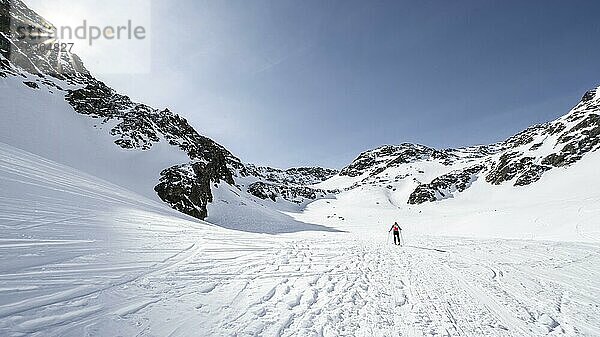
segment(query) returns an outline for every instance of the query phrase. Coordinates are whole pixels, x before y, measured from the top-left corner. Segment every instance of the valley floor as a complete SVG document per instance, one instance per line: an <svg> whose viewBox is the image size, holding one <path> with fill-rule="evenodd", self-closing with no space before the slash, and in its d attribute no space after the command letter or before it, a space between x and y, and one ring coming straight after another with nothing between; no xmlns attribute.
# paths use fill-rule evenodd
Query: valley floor
<svg viewBox="0 0 600 337"><path fill-rule="evenodd" d="M578 243L438 237L407 235L405 247L392 246L384 234L303 232L280 235L250 234L222 229L187 219L157 202L144 199L110 184L11 148L0 146L0 232L0 336L450 336L599 336L600 331L600 246L596 243Z"/></svg>
<svg viewBox="0 0 600 337"><path fill-rule="evenodd" d="M130 254L148 257L117 264L104 262L105 255L91 242L44 242L28 240L4 242L0 246L6 258L8 252L22 251L25 245L53 250L57 245L79 252L77 257L52 261L50 256L44 256L44 262L29 267L1 273L0 280L4 300L0 310L2 335L77 336L452 336L544 336L579 335L596 336L600 334L600 322L597 315L600 303L600 249L592 245L509 241L488 241L418 237L409 239L407 247L395 247L379 240L360 239L350 234L307 235L303 238L248 238L206 234L201 242L175 248L155 247L136 249Z"/></svg>

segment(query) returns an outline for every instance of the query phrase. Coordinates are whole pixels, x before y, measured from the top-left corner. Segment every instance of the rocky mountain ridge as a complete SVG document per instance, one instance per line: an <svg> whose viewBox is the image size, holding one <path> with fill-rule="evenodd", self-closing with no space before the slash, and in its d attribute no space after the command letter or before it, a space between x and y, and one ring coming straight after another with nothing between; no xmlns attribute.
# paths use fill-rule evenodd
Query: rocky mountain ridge
<svg viewBox="0 0 600 337"><path fill-rule="evenodd" d="M157 109L133 101L92 76L76 54L52 50L42 53L29 43L15 38L8 27L15 22L33 23L41 27L51 27L50 23L25 6L21 0L0 0L0 77L22 78L23 85L32 90L47 90L60 96L79 114L88 117L107 129L115 145L126 151L150 151L159 143L169 144L173 150L184 152L189 161L162 168L154 188L159 198L176 210L200 219L207 218L209 203L213 202L213 190L222 185L227 185L258 200L275 203L282 201L303 205L313 200L368 186L389 190L391 194L410 192L397 198L405 204L420 204L455 197L466 190L476 181L481 179L492 185L511 184L519 188L535 183L550 170L567 167L578 161L589 152L600 149L600 95L597 88L586 92L580 102L566 115L554 121L533 126L500 143L456 149L437 149L417 144L387 145L361 153L353 162L339 171L315 167L306 167L283 170L244 163L223 146L197 132L185 119L167 109Z"/></svg>
<svg viewBox="0 0 600 337"><path fill-rule="evenodd" d="M2 53L0 57L0 77L11 76L27 78L26 73L35 75L36 80L22 82L34 91L44 87L53 92L63 92L66 100L76 112L96 120L98 125L109 126L109 132L117 146L128 151L150 151L158 142L165 142L187 154L189 162L166 168L160 173L160 179L154 189L161 199L175 209L203 220L207 215L207 204L212 201L212 187L221 183L236 186L235 178L253 176L257 182L265 181L264 185L256 185L249 191L262 198L265 194L257 192L270 186L269 198L280 197L295 201L301 194L305 199L314 197L321 192L306 186L333 176L337 171L319 168L295 168L283 170L244 164L227 149L210 139L201 135L183 118L167 109L159 110L143 104L134 102L127 96L118 93L101 81L94 78L75 54L53 50L43 53L38 50L27 40L19 40L10 29L10 23L21 22L47 29L53 27L50 23L30 9L21 0L0 0L2 22L7 22L0 34ZM40 43L49 43L54 41L41 40Z"/></svg>
<svg viewBox="0 0 600 337"><path fill-rule="evenodd" d="M407 204L418 204L446 199L466 190L474 180L483 179L494 186L509 183L517 187L530 185L541 179L545 172L558 168L569 166L580 160L586 153L600 149L600 87L586 92L579 103L568 113L562 117L550 122L530 127L502 142L494 144L455 149L444 149L440 150L417 144L387 145L361 153L351 164L341 170L338 176L347 178L353 183L344 185L344 190L350 190L364 186L379 185L394 191L396 185L409 180L417 185L406 199Z"/></svg>

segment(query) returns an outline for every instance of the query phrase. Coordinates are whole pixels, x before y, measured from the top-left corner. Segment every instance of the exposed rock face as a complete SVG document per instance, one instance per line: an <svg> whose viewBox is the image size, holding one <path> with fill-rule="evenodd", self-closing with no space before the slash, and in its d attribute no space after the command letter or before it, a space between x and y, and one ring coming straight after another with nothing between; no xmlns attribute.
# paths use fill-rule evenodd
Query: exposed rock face
<svg viewBox="0 0 600 337"><path fill-rule="evenodd" d="M207 204L213 200L211 188L219 184L229 184L262 199L276 200L280 198L298 203L322 197L331 192L311 187L332 177L338 171L314 167L283 170L244 164L226 149L212 140L199 134L185 119L166 109L160 110L135 102L94 78L86 69L77 55L54 51L39 54L28 41L20 41L11 35L9 28L12 23L19 22L47 27L51 24L29 9L19 0L0 0L0 56L0 77L14 76L24 78L23 83L33 90L46 88L64 93L66 99L76 112L94 119L100 124L111 126L110 133L118 147L131 151L148 151L159 142L164 142L185 153L190 160L161 171L155 190L161 199L179 211L201 219L207 216ZM533 126L500 143L466 148L440 150L417 144L386 145L360 154L352 163L338 173L350 182L341 189L348 190L364 186L385 188L390 194L407 181L412 189L415 181L431 181L417 187L410 195L408 202L414 204L444 199L466 190L478 177L485 177L485 181L494 185L510 183L516 186L524 186L537 182L549 170L574 164L590 152L600 150L600 96L597 88L585 93L579 103L566 115L552 122Z"/></svg>
<svg viewBox="0 0 600 337"><path fill-rule="evenodd" d="M276 203L278 198L298 204L322 198L328 195L335 193L337 191L327 191L309 186L324 181L337 174L337 170L314 167L310 167L292 168L284 170L267 167L259 167L252 165L246 165L245 175L254 177L260 180L250 184L247 188L247 193L264 200L269 199Z"/></svg>
<svg viewBox="0 0 600 337"><path fill-rule="evenodd" d="M155 144L163 139L186 153L190 159L189 163L175 166L162 171L160 181L155 190L161 199L175 209L203 220L207 215L207 204L212 201L211 184L223 181L233 185L233 176L235 171L244 167L240 160L223 147L210 139L199 134L186 120L167 109L163 110L155 109L143 104L132 102L129 97L117 93L103 83L89 77L84 88L67 91L66 99L77 112L94 118L101 119L100 123L105 124L110 122L117 123L109 132L115 139L115 144L127 150L149 150Z"/></svg>
<svg viewBox="0 0 600 337"><path fill-rule="evenodd" d="M420 184L410 196L408 202L410 204L421 204L427 202L433 202L451 197L455 191L462 192L471 186L472 182L477 179L477 174L486 168L482 165L477 165L463 170L457 170L441 176L435 179L430 184Z"/></svg>
<svg viewBox="0 0 600 337"><path fill-rule="evenodd" d="M546 166L535 164L535 157L521 157L521 153L517 152L506 152L500 156L499 162L494 163L490 171L486 177L486 181L496 185L512 180L519 175L518 181L515 185L520 186L527 185L540 179L542 174L551 168Z"/></svg>
<svg viewBox="0 0 600 337"><path fill-rule="evenodd" d="M517 176L514 186L524 186L538 181L545 172L555 167L561 167L573 164L578 161L588 152L598 150L600 146L600 107L596 95L596 90L590 90L583 97L581 102L567 115L555 121L531 127L501 144L505 151L493 165L486 177L487 181L493 184L499 184L512 180Z"/></svg>
<svg viewBox="0 0 600 337"><path fill-rule="evenodd" d="M34 44L30 39L19 39L12 35L12 27L20 26L27 27L31 25L42 28L45 30L55 27L53 25L30 9L20 0L0 0L0 31L5 36L0 35L0 48L2 57L14 65L27 72L33 74L46 75L61 79L68 80L84 76L89 74L78 56L74 54L61 52L54 50L50 50L46 51L42 54L36 50L37 44L46 42L44 39L36 40ZM10 68L5 62L3 68Z"/></svg>
<svg viewBox="0 0 600 337"><path fill-rule="evenodd" d="M163 141L188 154L189 162L164 169L160 174L155 190L160 198L174 208L182 212L201 219L207 216L207 204L212 201L211 185L222 183L235 185L234 176L252 174L254 167L248 168L227 150L212 140L199 134L185 119L167 109L159 110L143 104L134 102L128 97L118 93L104 83L94 78L87 70L79 58L72 53L52 51L48 53L39 53L28 40L20 40L10 34L10 20L40 27L52 27L52 25L27 7L19 0L0 0L1 27L4 35L0 35L0 46L2 53L0 60L0 76L21 76L27 73L37 76L36 82L28 81L23 83L34 90L44 86L64 92L66 101L79 113L97 120L99 125L111 125L110 133L114 138L114 143L121 148L132 151L148 151L157 143ZM335 171L316 168L295 169L286 171L266 168L262 171L279 172L287 179L279 182L310 183L321 181L335 174ZM65 90L57 85L61 80L65 85Z"/></svg>
<svg viewBox="0 0 600 337"><path fill-rule="evenodd" d="M315 184L327 180L339 172L337 170L318 167L308 167L292 168L284 170L268 167L264 167L252 165L246 165L245 175L249 175L261 178L263 180L270 182L282 184L307 185Z"/></svg>
<svg viewBox="0 0 600 337"><path fill-rule="evenodd" d="M248 192L253 195L264 200L269 199L275 202L279 198L299 204L308 200L315 200L326 196L333 192L319 189L316 189L305 186L295 185L289 185L273 183L269 183L260 181L250 185L248 188Z"/></svg>
<svg viewBox="0 0 600 337"><path fill-rule="evenodd" d="M545 172L551 169L551 167L535 164L530 164L528 168L524 170L514 183L515 186L525 186L533 183L539 180Z"/></svg>
<svg viewBox="0 0 600 337"><path fill-rule="evenodd" d="M169 109L161 110L155 109L143 104L132 102L129 97L117 93L103 83L94 79L88 79L88 83L84 88L68 91L66 99L76 111L94 118L102 119L101 123L105 124L110 121L116 121L116 125L111 129L110 133L117 138L114 143L125 149L135 149L148 150L161 139L165 139L172 145L178 147L186 153L191 160L215 161L226 162L233 168L238 168L242 166L241 162L223 147L210 139L199 134L189 124L185 119L173 113Z"/></svg>
<svg viewBox="0 0 600 337"><path fill-rule="evenodd" d="M581 102L587 102L592 100L595 98L597 91L597 89L593 89L586 92L582 98Z"/></svg>
<svg viewBox="0 0 600 337"><path fill-rule="evenodd" d="M115 144L125 149L148 150L163 138L170 144L179 148L187 154L192 162L166 169L161 174L160 183L154 188L161 199L179 211L203 220L207 215L207 204L212 201L211 185L224 182L235 186L234 176L252 176L272 183L268 184L255 183L247 192L264 199L267 194L271 200L279 196L293 202L320 197L326 192L303 186L323 181L338 173L334 170L312 167L283 170L244 164L223 147L210 139L197 133L186 120L168 110L157 110L146 105L132 102L128 97L117 93L103 83L91 78L84 88L69 91L66 98L76 111L94 118L100 118L102 123L117 122L110 132L116 139Z"/></svg>
<svg viewBox="0 0 600 337"><path fill-rule="evenodd" d="M430 181L415 188L408 198L408 204L416 204L443 199L463 191L470 186L469 181L484 177L486 182L495 185L509 183L515 186L524 186L532 184L540 180L546 172L556 167L562 167L574 164L589 152L600 150L600 99L597 88L587 92L579 103L566 115L552 122L532 126L502 142L490 145L456 149L436 150L420 145L404 144L397 146L386 146L364 152L352 163L341 171L339 175L354 178L361 177L343 190L350 190L364 186L379 186L394 192L398 186L406 186L406 182L417 181ZM443 173L432 177L429 170ZM453 166L468 167L468 169L452 169Z"/></svg>
<svg viewBox="0 0 600 337"><path fill-rule="evenodd" d="M572 164L580 160L583 155L588 152L600 149L600 115L596 114L590 114L583 120L558 139L558 144L564 144L560 152L548 155L542 162L544 164L559 167Z"/></svg>
<svg viewBox="0 0 600 337"><path fill-rule="evenodd" d="M455 157L450 151L444 150L438 150L421 145L405 143L400 145L386 145L379 148L361 153L351 164L340 171L339 176L357 177L369 172L370 175L378 174L388 168L416 161L430 160L437 160L442 161L447 164L451 163Z"/></svg>
<svg viewBox="0 0 600 337"><path fill-rule="evenodd" d="M39 89L39 85L35 82L29 81L25 81L22 83L33 89Z"/></svg>
<svg viewBox="0 0 600 337"><path fill-rule="evenodd" d="M214 161L209 163L197 162L176 166L163 170L161 173L160 183L154 188L161 199L167 203L173 208L181 212L200 219L203 219L208 216L207 206L213 199L211 189L211 184L223 181L231 185L235 184L233 178L225 163L221 163Z"/></svg>

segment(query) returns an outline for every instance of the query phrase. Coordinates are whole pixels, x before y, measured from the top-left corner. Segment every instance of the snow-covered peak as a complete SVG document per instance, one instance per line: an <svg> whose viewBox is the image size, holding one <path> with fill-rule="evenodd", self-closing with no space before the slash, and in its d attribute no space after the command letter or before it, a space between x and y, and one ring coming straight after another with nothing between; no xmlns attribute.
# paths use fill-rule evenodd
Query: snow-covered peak
<svg viewBox="0 0 600 337"><path fill-rule="evenodd" d="M437 150L423 145L417 144L404 143L399 145L387 145L379 147L373 150L366 151L362 153L349 165L341 170L339 176L357 177L367 175L375 175L391 167L423 160L427 160L431 159L441 161L450 161L456 156L446 150Z"/></svg>
<svg viewBox="0 0 600 337"><path fill-rule="evenodd" d="M597 88L587 91L582 98L582 102L596 101L600 100L600 87L597 87Z"/></svg>
<svg viewBox="0 0 600 337"><path fill-rule="evenodd" d="M598 150L600 146L600 119L599 88L585 92L581 101L570 112L554 121L532 126L502 142L495 144L453 149L440 150L416 144L387 145L361 153L350 165L341 170L338 175L317 185L321 187L349 190L360 188L385 188L391 199L405 203L418 203L446 199L468 189L472 182L480 178L491 186L509 183L515 186L531 185L541 179L544 173L558 167L565 167L574 164L589 152Z"/></svg>

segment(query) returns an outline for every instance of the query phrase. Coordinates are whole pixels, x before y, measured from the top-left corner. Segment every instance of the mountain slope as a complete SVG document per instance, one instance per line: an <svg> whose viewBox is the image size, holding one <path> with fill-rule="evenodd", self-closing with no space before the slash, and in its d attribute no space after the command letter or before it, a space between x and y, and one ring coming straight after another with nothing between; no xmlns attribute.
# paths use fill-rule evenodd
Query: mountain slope
<svg viewBox="0 0 600 337"><path fill-rule="evenodd" d="M352 195L363 202L351 205L356 209L367 208L370 200L385 196L382 202L404 210L433 207L443 209L454 199L467 200L471 190L477 188L491 195L507 193L503 198L518 200L532 186L559 169L574 172L570 168L600 147L600 95L597 88L588 92L567 115L549 123L533 126L501 143L457 149L435 149L416 144L387 145L364 153L341 171L312 167L281 170L244 163L224 147L197 132L185 119L167 109L157 109L135 102L94 78L76 55L52 51L42 54L25 41L18 40L7 31L1 32L0 81L2 87L0 105L7 122L0 125L0 141L37 154L117 184L149 198L159 199L180 212L230 228L276 233L318 227L290 219L290 213L300 212L317 200L316 205L329 205ZM3 15L14 22L26 22L45 27L52 25L30 10L19 0L0 0ZM329 208L326 220L345 218ZM568 187L569 192L579 192L581 183ZM312 219L310 223L322 223L320 219Z"/></svg>
<svg viewBox="0 0 600 337"><path fill-rule="evenodd" d="M533 126L502 142L490 145L464 148L439 150L416 144L388 145L363 153L335 177L316 186L322 188L350 190L364 185L386 187L399 203L418 204L450 198L468 189L474 181L482 179L491 185L510 184L516 186L525 186L535 183L547 172L554 169L567 167L581 160L586 154L600 149L600 95L597 88L586 93L578 104L568 113L555 121ZM399 189L403 190L401 196L396 193Z"/></svg>
<svg viewBox="0 0 600 337"><path fill-rule="evenodd" d="M269 189L268 199L281 197L297 205L324 195L325 191L314 191L306 185L331 177L336 171L317 168L304 168L281 170L244 164L227 149L210 139L201 135L183 118L167 109L157 109L133 101L128 97L116 92L104 83L94 78L75 54L55 51L44 53L35 48L30 41L17 38L7 25L0 34L1 49L0 66L1 95L0 108L7 117L0 127L0 141L76 168L115 183L150 198L159 198L176 210L200 219L208 217L207 205L213 201L213 189L223 186L226 190L232 187L246 199L262 209L266 206L259 205ZM53 27L50 23L32 11L20 0L0 0L2 21L8 20L14 24L21 22L40 27ZM291 226L284 215L267 212L280 220L276 221L281 230ZM218 221L236 208L218 207L222 214L212 214L217 223L232 226ZM235 181L256 183L252 189Z"/></svg>
<svg viewBox="0 0 600 337"><path fill-rule="evenodd" d="M600 88L586 93L581 101L566 115L554 121L531 127L501 143L458 149L435 150L421 145L406 144L382 147L362 153L353 163L341 170L339 174L314 186L318 188L341 190L334 200L322 200L311 203L296 219L319 223L335 227L363 228L398 221L411 232L481 237L526 238L596 242L600 237L597 220L600 216L600 180L595 178L600 159L600 125L597 120L600 113Z"/></svg>
<svg viewBox="0 0 600 337"><path fill-rule="evenodd" d="M0 143L0 186L2 191L0 209L0 336L187 336L371 336L404 335L533 337L538 336L597 336L600 331L597 309L600 301L599 249L597 244L511 240L487 240L418 236L409 231L405 231L406 247L385 245L386 224L363 228L357 233L304 232L277 236L225 230L174 211L165 205L79 171ZM588 161L585 157L574 169Z"/></svg>

